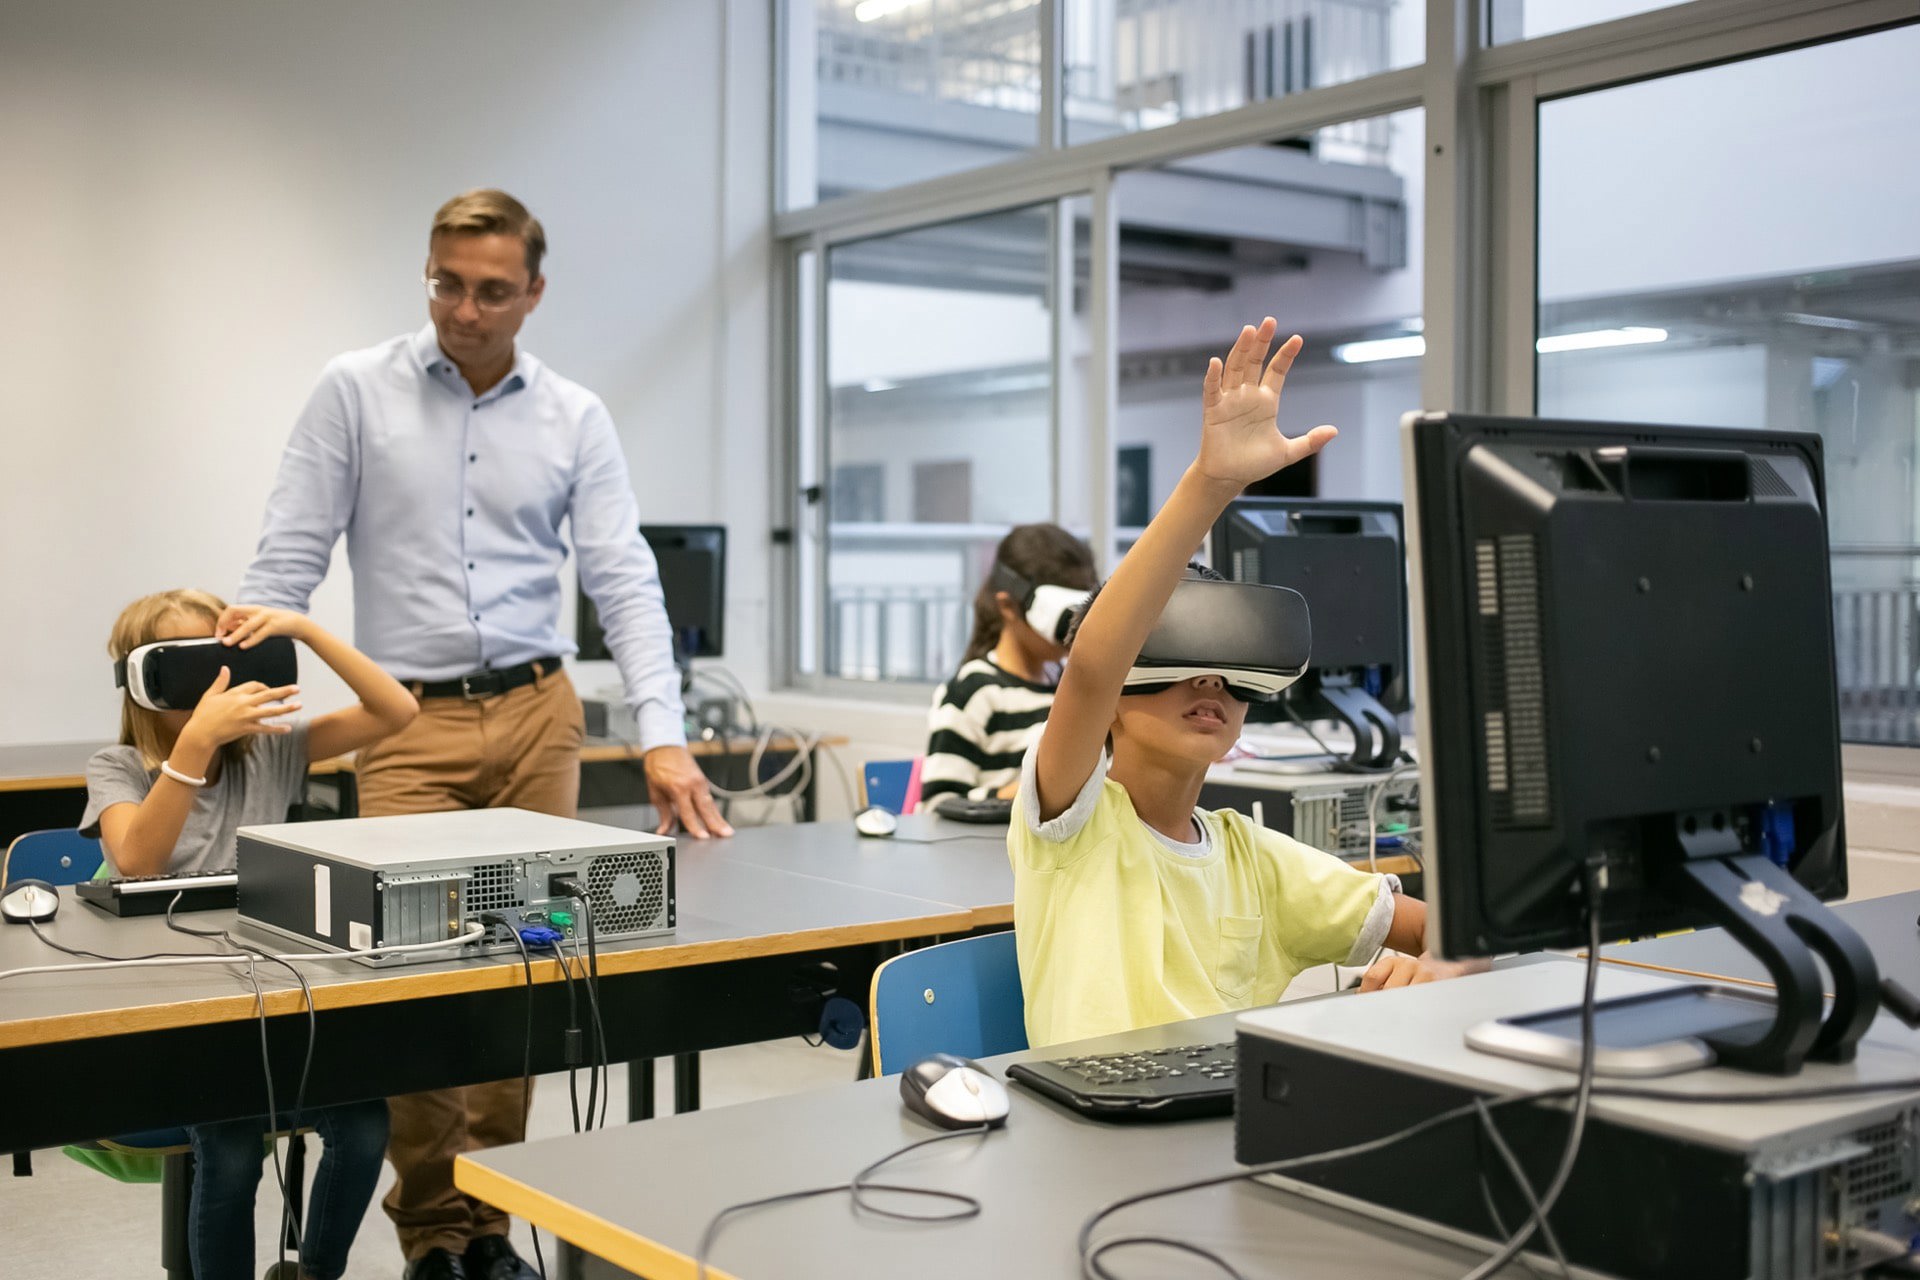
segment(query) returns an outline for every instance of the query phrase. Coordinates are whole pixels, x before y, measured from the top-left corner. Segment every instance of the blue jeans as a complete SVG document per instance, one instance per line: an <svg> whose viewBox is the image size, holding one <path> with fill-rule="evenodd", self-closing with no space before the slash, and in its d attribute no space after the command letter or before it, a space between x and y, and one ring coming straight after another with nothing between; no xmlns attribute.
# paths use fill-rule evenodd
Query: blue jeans
<svg viewBox="0 0 1920 1280"><path fill-rule="evenodd" d="M312 1174L309 1200L302 1231L301 1268L318 1280L336 1280L343 1275L349 1250L372 1197L384 1154L388 1131L388 1107L384 1098L302 1111L301 1122L317 1131L325 1148ZM254 1247L255 1196L263 1169L264 1139L270 1128L265 1116L189 1127L195 1163L188 1244L197 1280L252 1280L257 1271Z"/></svg>

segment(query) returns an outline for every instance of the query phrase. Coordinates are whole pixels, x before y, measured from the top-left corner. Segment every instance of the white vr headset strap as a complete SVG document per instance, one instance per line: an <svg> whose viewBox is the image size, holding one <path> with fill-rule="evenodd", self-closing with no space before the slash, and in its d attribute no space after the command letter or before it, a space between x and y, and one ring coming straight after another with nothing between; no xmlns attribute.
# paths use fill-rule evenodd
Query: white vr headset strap
<svg viewBox="0 0 1920 1280"><path fill-rule="evenodd" d="M1032 601L1024 616L1031 627L1043 637L1056 643L1063 643L1071 614L1083 606L1090 594L1087 590L1044 584L1034 588Z"/></svg>

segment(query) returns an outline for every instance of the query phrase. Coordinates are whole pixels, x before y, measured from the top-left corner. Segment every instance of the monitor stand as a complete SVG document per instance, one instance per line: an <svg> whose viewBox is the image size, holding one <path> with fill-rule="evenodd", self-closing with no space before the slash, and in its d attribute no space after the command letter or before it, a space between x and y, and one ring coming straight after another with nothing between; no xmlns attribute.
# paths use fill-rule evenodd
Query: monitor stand
<svg viewBox="0 0 1920 1280"><path fill-rule="evenodd" d="M1701 909L1761 961L1773 982L1774 992L1710 983L1597 1003L1595 1073L1605 1076L1660 1076L1715 1064L1767 1074L1793 1074L1806 1059L1848 1063L1881 1005L1881 985L1874 957L1861 936L1772 862L1757 853L1686 859L1671 868L1666 888L1671 895ZM1580 1065L1581 1010L1571 1007L1493 1020L1468 1030L1468 1046L1502 1056L1573 1069ZM1835 986L1829 1008L1814 954L1825 960Z"/></svg>
<svg viewBox="0 0 1920 1280"><path fill-rule="evenodd" d="M1334 718L1350 730L1353 740L1353 747L1345 764L1364 769L1380 769L1390 767L1399 760L1401 752L1401 735L1397 719L1376 697L1357 685L1321 684L1314 693L1325 705L1317 710L1332 712Z"/></svg>

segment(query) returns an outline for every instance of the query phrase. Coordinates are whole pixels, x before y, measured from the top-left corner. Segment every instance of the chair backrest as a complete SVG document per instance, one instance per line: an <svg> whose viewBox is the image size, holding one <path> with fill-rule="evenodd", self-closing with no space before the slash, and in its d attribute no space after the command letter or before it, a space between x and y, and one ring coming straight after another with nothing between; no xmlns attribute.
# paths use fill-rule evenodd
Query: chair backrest
<svg viewBox="0 0 1920 1280"><path fill-rule="evenodd" d="M929 946L888 960L874 974L871 998L871 1024L875 1074L893 1074L933 1052L948 1052L975 1059L1027 1048L1023 996L1012 930Z"/></svg>
<svg viewBox="0 0 1920 1280"><path fill-rule="evenodd" d="M922 756L904 760L868 762L863 768L862 777L865 805L883 808L902 816L913 813L919 804Z"/></svg>
<svg viewBox="0 0 1920 1280"><path fill-rule="evenodd" d="M14 839L0 866L0 886L21 879L41 879L55 885L75 884L93 878L104 860L100 842L73 829L56 829L24 833Z"/></svg>

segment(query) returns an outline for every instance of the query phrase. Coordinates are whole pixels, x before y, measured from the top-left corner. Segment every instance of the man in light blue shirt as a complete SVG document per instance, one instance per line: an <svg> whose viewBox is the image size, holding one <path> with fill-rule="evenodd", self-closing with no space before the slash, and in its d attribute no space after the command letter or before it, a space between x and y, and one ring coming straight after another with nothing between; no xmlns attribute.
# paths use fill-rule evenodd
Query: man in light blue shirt
<svg viewBox="0 0 1920 1280"><path fill-rule="evenodd" d="M418 695L423 712L407 730L360 753L356 771L363 815L511 805L571 817L577 807L583 714L560 661L576 647L558 631L567 532L637 717L644 770L665 833L679 823L696 837L731 834L686 746L678 671L654 557L639 533L639 512L610 414L599 398L516 347L515 336L543 295L544 229L517 200L503 192L479 189L450 200L435 216L426 271L430 323L418 332L331 360L291 434L239 601L305 610L343 532L353 575L356 644ZM407 1280L520 1280L534 1275L506 1244L507 1216L453 1187L452 1159L464 1151L522 1139L525 1119L521 1080L393 1098L390 1153L399 1180L385 1203L408 1259Z"/></svg>

